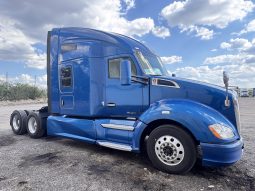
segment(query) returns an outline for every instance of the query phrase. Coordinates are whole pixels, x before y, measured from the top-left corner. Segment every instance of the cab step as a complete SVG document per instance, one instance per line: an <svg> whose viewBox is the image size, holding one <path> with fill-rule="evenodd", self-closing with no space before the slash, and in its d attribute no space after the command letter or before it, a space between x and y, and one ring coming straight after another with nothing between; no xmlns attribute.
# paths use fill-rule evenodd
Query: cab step
<svg viewBox="0 0 255 191"><path fill-rule="evenodd" d="M97 143L101 146L102 146L114 149L125 151L130 151L128 152L132 151L132 147L131 146L117 143L110 142L104 141L97 141Z"/></svg>

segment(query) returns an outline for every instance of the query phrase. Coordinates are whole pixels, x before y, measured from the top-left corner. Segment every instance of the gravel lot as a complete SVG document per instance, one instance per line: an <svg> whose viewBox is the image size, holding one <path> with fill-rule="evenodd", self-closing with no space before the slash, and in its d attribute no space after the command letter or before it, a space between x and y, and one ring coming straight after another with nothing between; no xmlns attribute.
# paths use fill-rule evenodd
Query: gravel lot
<svg viewBox="0 0 255 191"><path fill-rule="evenodd" d="M43 104L33 104L4 106L0 106L0 190L161 190L225 190L255 190L255 104L255 98L240 98L242 129L242 133L245 143L245 148L244 155L241 161L230 167L213 169L195 166L190 173L181 176L168 174L155 170L144 156L137 154L113 150L94 145L91 145L81 142L64 139L55 138L31 139L27 136L15 136L12 132L9 126L9 116L14 109L39 109Z"/></svg>

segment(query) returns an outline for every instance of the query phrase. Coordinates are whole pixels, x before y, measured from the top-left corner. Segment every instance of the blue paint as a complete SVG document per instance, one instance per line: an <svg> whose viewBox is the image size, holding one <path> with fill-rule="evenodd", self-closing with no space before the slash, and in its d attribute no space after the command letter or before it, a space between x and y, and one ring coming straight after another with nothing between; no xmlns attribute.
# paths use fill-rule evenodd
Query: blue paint
<svg viewBox="0 0 255 191"><path fill-rule="evenodd" d="M94 123L94 121L92 120L75 119L64 116L49 116L47 120L47 134L50 136L60 136L68 138L79 139L89 142L95 142L96 137L96 133Z"/></svg>
<svg viewBox="0 0 255 191"><path fill-rule="evenodd" d="M189 131L191 132L196 139L201 142L211 142L216 143L231 142L239 138L240 138L238 133L235 128L229 120L225 118L222 114L212 108L197 102L184 99L167 99L155 102L147 111L143 113L139 119L146 124L148 124L156 120L163 119L168 119L179 123ZM223 124L232 128L236 136L229 140L222 140L217 138L208 130L208 126L216 123ZM162 114L162 111L166 111L170 111L169 115Z"/></svg>
<svg viewBox="0 0 255 191"><path fill-rule="evenodd" d="M232 164L241 159L242 153L243 143L242 139L241 139L234 142L227 144L215 144L201 143L201 148L203 153L202 164L205 166L227 166Z"/></svg>
<svg viewBox="0 0 255 191"><path fill-rule="evenodd" d="M126 36L89 29L75 28L64 28L51 30L50 47L50 68L49 72L51 85L48 89L51 93L49 105L51 109L50 113L55 114L48 117L47 129L48 135L65 137L84 141L95 144L101 141L130 146L133 152L139 152L141 148L140 142L143 131L149 128L149 124L157 120L169 120L180 124L189 131L201 146L203 165L216 166L231 164L240 159L243 145L237 127L234 104L235 94L229 91L230 107L224 106L226 93L224 88L218 86L190 80L166 76L164 69L158 70L144 69L143 63L138 58L136 52L138 50L155 62L155 66L159 64L156 57L149 49L139 42ZM109 78L109 61L113 59L127 59L132 61L136 69L137 79L143 79L145 83L135 82L127 83L127 76L120 76L116 78ZM230 139L217 139L207 126L218 123L230 127L234 133L234 137ZM67 87L62 85L62 68L71 67L71 81ZM133 131L103 127L102 124L114 124L134 127ZM120 74L124 71L131 69L121 65ZM171 84L166 85L154 84L160 81ZM153 73L164 75L148 75Z"/></svg>

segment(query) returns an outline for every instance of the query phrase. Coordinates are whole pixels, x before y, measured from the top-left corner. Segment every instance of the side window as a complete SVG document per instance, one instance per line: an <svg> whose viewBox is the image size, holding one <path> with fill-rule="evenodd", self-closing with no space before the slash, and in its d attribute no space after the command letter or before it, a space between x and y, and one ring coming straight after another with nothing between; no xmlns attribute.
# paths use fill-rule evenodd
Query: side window
<svg viewBox="0 0 255 191"><path fill-rule="evenodd" d="M60 73L61 80L60 78L61 82L61 86L64 87L71 87L72 85L72 67L70 66L65 66L61 68L61 75Z"/></svg>
<svg viewBox="0 0 255 191"><path fill-rule="evenodd" d="M120 78L120 59L111 59L110 61L109 59L108 68L108 77L111 78Z"/></svg>
<svg viewBox="0 0 255 191"><path fill-rule="evenodd" d="M134 63L131 58L124 57L122 58L110 59L108 62L108 77L110 78L117 79L115 78L119 79L120 77L120 64L123 59L128 59L131 63L131 74L133 75L137 75L137 72L136 67Z"/></svg>

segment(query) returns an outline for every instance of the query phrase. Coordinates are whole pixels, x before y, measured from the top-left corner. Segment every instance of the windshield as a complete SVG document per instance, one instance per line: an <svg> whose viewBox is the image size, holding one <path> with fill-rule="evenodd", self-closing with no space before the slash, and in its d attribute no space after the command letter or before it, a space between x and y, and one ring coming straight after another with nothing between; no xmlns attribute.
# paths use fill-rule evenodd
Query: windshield
<svg viewBox="0 0 255 191"><path fill-rule="evenodd" d="M135 52L137 58L140 63L145 74L152 75L162 75L167 76L168 74L168 73L163 64L160 58L157 56L153 54L146 54L141 52L137 50Z"/></svg>

